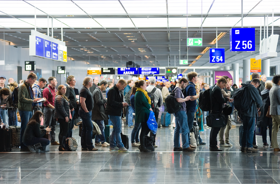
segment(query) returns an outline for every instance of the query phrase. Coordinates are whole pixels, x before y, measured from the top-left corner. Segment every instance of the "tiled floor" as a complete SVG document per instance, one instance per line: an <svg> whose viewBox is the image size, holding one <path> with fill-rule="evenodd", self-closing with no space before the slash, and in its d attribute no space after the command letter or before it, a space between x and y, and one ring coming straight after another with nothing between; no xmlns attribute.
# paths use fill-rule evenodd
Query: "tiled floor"
<svg viewBox="0 0 280 184"><path fill-rule="evenodd" d="M259 183L280 183L279 158L280 154L275 154L270 150L263 150L261 147L259 153L251 154L243 154L239 151L238 138L238 128L233 128L230 133L231 137L231 142L234 146L226 149L222 152L209 152L208 144L205 146L200 146L195 153L172 152L173 138L173 127L159 129L157 140L158 147L154 153L140 153L137 148L131 148L128 153L109 152L107 148L102 148L97 152L81 152L80 149L76 152L61 152L57 151L57 146L51 146L51 152L38 154L30 153L19 153L16 148L10 153L0 153L0 183L15 184L38 184L43 183L48 184L52 183L59 184L82 184L86 183L111 184L142 184L154 184L174 183L178 184L189 183ZM203 139L208 143L209 128L201 134ZM132 128L124 128L123 133L130 135ZM261 137L258 135L258 146L262 145ZM75 137L80 141L77 130L75 130Z"/></svg>

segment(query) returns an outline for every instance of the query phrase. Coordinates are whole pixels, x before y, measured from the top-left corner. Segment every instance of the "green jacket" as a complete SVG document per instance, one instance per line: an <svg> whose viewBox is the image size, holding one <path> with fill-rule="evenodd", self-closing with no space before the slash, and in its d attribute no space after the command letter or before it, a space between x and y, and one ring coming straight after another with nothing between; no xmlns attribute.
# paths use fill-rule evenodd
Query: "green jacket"
<svg viewBox="0 0 280 184"><path fill-rule="evenodd" d="M135 122L137 122L146 123L149 117L151 105L148 102L148 101L143 92L139 91L137 91L134 98L135 102L135 115L136 113Z"/></svg>
<svg viewBox="0 0 280 184"><path fill-rule="evenodd" d="M31 86L28 83L24 82L24 84L23 84L19 87L18 96L18 109L21 111L32 111L33 109L32 102L33 104L33 98L32 100L31 95L33 96L34 95L29 93L28 87ZM31 89L32 93L34 92Z"/></svg>

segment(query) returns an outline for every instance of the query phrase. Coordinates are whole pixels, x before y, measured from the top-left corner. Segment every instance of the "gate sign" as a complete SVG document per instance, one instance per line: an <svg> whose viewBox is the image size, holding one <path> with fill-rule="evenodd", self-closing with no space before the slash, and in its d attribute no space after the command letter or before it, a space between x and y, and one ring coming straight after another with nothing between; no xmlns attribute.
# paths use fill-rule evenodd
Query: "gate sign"
<svg viewBox="0 0 280 184"><path fill-rule="evenodd" d="M138 69L140 68L118 68L118 75L138 75L139 74L139 70Z"/></svg>
<svg viewBox="0 0 280 184"><path fill-rule="evenodd" d="M159 68L154 68L142 67L144 68L139 68L139 74L146 75L158 75L159 73Z"/></svg>
<svg viewBox="0 0 280 184"><path fill-rule="evenodd" d="M210 63L225 63L225 49L223 48L214 48L210 49Z"/></svg>
<svg viewBox="0 0 280 184"><path fill-rule="evenodd" d="M233 28L231 29L230 42L230 51L255 51L255 28Z"/></svg>

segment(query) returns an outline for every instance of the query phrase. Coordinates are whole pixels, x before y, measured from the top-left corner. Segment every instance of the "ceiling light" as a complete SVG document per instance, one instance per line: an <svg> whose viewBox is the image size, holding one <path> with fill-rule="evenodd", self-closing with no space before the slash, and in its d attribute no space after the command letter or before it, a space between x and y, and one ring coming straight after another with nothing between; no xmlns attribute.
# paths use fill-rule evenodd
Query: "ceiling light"
<svg viewBox="0 0 280 184"><path fill-rule="evenodd" d="M222 38L226 33L227 32L222 32L209 44L216 44L216 42Z"/></svg>
<svg viewBox="0 0 280 184"><path fill-rule="evenodd" d="M201 55L197 56L198 57L194 60L199 60L202 56L203 55Z"/></svg>
<svg viewBox="0 0 280 184"><path fill-rule="evenodd" d="M133 33L131 33L124 33L122 34L129 35Z"/></svg>
<svg viewBox="0 0 280 184"><path fill-rule="evenodd" d="M131 37L135 37L133 36L125 36L129 38Z"/></svg>
<svg viewBox="0 0 280 184"><path fill-rule="evenodd" d="M201 54L205 54L211 47L206 47L201 53Z"/></svg>

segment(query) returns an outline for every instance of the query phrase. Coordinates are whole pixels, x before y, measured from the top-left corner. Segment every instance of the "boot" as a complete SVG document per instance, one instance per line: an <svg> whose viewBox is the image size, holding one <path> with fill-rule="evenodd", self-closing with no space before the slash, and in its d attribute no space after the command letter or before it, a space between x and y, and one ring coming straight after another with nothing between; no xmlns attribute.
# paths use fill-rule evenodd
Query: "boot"
<svg viewBox="0 0 280 184"><path fill-rule="evenodd" d="M63 136L60 143L59 150L60 151L67 151L66 141L66 137L64 136Z"/></svg>
<svg viewBox="0 0 280 184"><path fill-rule="evenodd" d="M147 149L145 143L145 137L140 137L140 147L139 145L140 152L151 152L151 150Z"/></svg>

